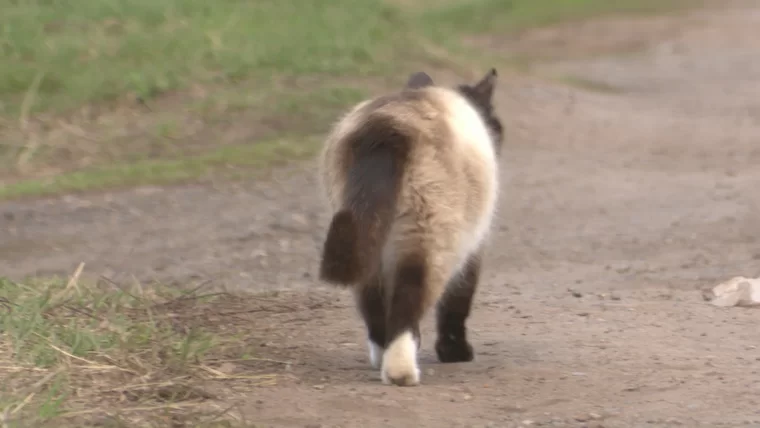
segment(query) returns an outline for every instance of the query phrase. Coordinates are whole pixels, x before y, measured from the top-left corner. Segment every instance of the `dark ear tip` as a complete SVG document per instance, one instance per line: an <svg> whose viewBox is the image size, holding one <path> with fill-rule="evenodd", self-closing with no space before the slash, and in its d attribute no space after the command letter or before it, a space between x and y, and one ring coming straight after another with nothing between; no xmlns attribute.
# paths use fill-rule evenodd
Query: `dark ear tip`
<svg viewBox="0 0 760 428"><path fill-rule="evenodd" d="M489 71L489 76L493 77L497 77L498 75L496 68L492 67Z"/></svg>
<svg viewBox="0 0 760 428"><path fill-rule="evenodd" d="M434 85L432 78L426 73L421 71L418 71L410 75L407 81L407 87L409 88L416 89Z"/></svg>

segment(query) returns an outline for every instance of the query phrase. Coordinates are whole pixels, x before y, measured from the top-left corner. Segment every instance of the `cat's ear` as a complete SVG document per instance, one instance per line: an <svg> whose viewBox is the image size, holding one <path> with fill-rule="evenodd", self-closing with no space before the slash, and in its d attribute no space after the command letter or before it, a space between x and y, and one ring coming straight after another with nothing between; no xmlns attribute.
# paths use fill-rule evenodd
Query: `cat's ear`
<svg viewBox="0 0 760 428"><path fill-rule="evenodd" d="M418 89L434 85L432 78L424 72L420 71L412 74L408 79L405 87L409 89Z"/></svg>
<svg viewBox="0 0 760 428"><path fill-rule="evenodd" d="M487 74L478 82L472 86L473 93L480 103L490 104L492 99L496 84L498 74L495 68L491 68Z"/></svg>

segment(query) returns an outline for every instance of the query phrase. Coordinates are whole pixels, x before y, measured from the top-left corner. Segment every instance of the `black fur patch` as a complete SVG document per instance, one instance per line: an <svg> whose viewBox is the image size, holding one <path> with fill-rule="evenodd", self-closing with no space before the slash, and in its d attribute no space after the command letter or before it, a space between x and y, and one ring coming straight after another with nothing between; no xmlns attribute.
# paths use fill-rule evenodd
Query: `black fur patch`
<svg viewBox="0 0 760 428"><path fill-rule="evenodd" d="M416 72L411 75L407 81L406 88L413 89L419 89L430 86L435 85L432 79L426 72Z"/></svg>
<svg viewBox="0 0 760 428"><path fill-rule="evenodd" d="M407 255L400 260L396 268L390 303L387 313L386 336L386 343L390 343L403 332L411 331L417 339L419 344L419 323L425 311L428 273L426 261L424 255Z"/></svg>
<svg viewBox="0 0 760 428"><path fill-rule="evenodd" d="M323 248L320 276L323 280L339 285L353 285L369 277L378 267L381 250L394 215L395 206L411 143L411 139L399 131L390 119L379 117L372 117L346 138L345 163L348 167L345 173L345 183L343 209L337 214L331 223Z"/></svg>
<svg viewBox="0 0 760 428"><path fill-rule="evenodd" d="M332 219L324 245L322 253L322 261L319 274L321 280L339 285L349 286L355 283L360 276L361 261L355 249L358 235L358 228L353 214L346 209L337 213Z"/></svg>
<svg viewBox="0 0 760 428"><path fill-rule="evenodd" d="M437 329L438 335L435 347L438 358L442 363L471 361L474 357L472 346L467 341L465 323L470 314L474 295L478 284L481 266L480 256L476 255L470 258L460 274L452 280L438 305L437 314Z"/></svg>
<svg viewBox="0 0 760 428"><path fill-rule="evenodd" d="M357 299L357 304L367 327L368 338L377 345L384 348L386 345L386 303L385 305L386 294L377 276L373 274L373 277L364 284L358 292Z"/></svg>

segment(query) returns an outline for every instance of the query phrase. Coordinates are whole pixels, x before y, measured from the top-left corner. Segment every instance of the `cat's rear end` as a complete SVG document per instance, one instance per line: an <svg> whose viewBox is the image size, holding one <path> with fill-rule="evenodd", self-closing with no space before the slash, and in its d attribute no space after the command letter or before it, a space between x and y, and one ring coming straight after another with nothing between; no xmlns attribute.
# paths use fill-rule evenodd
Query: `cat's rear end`
<svg viewBox="0 0 760 428"><path fill-rule="evenodd" d="M385 382L401 385L415 385L419 383L416 353L419 343L419 322L429 307L438 302L438 336L436 350L441 361L469 361L473 350L466 340L465 327L478 277L482 248L493 218L498 192L497 154L501 139L501 125L493 113L491 101L496 74L493 70L474 86L461 85L457 90L435 86L425 73L414 74L403 91L360 103L340 120L327 140L320 159L320 174L333 215L323 249L320 278L333 284L352 287L368 330L372 363L378 366L382 355L382 377Z"/></svg>

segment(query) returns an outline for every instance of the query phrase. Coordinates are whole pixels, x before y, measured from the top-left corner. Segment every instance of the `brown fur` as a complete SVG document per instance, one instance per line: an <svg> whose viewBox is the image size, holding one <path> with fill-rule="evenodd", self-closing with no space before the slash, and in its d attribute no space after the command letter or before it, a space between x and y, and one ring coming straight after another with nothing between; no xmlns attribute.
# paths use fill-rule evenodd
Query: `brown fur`
<svg viewBox="0 0 760 428"><path fill-rule="evenodd" d="M419 341L418 324L428 307L443 297L439 305L439 337L453 336L440 349L455 347L455 351L439 353L439 359L449 361L471 359L472 352L464 337L464 322L467 318L479 271L479 248L464 259L462 252L472 238L465 232L482 223L484 212L493 206L492 194L498 191L492 164L485 165L481 148L458 142L453 123L461 118L452 116L452 97L463 96L475 110L487 128L495 146L486 149L498 154L503 130L491 103L496 71L492 71L476 85L460 85L454 93L435 87L426 73L413 73L403 91L362 102L341 119L328 137L320 159L320 173L333 215L323 249L319 278L335 285L354 287L359 308L364 316L370 339L383 348L404 331L412 330ZM462 292L443 292L451 285L461 288Z"/></svg>

